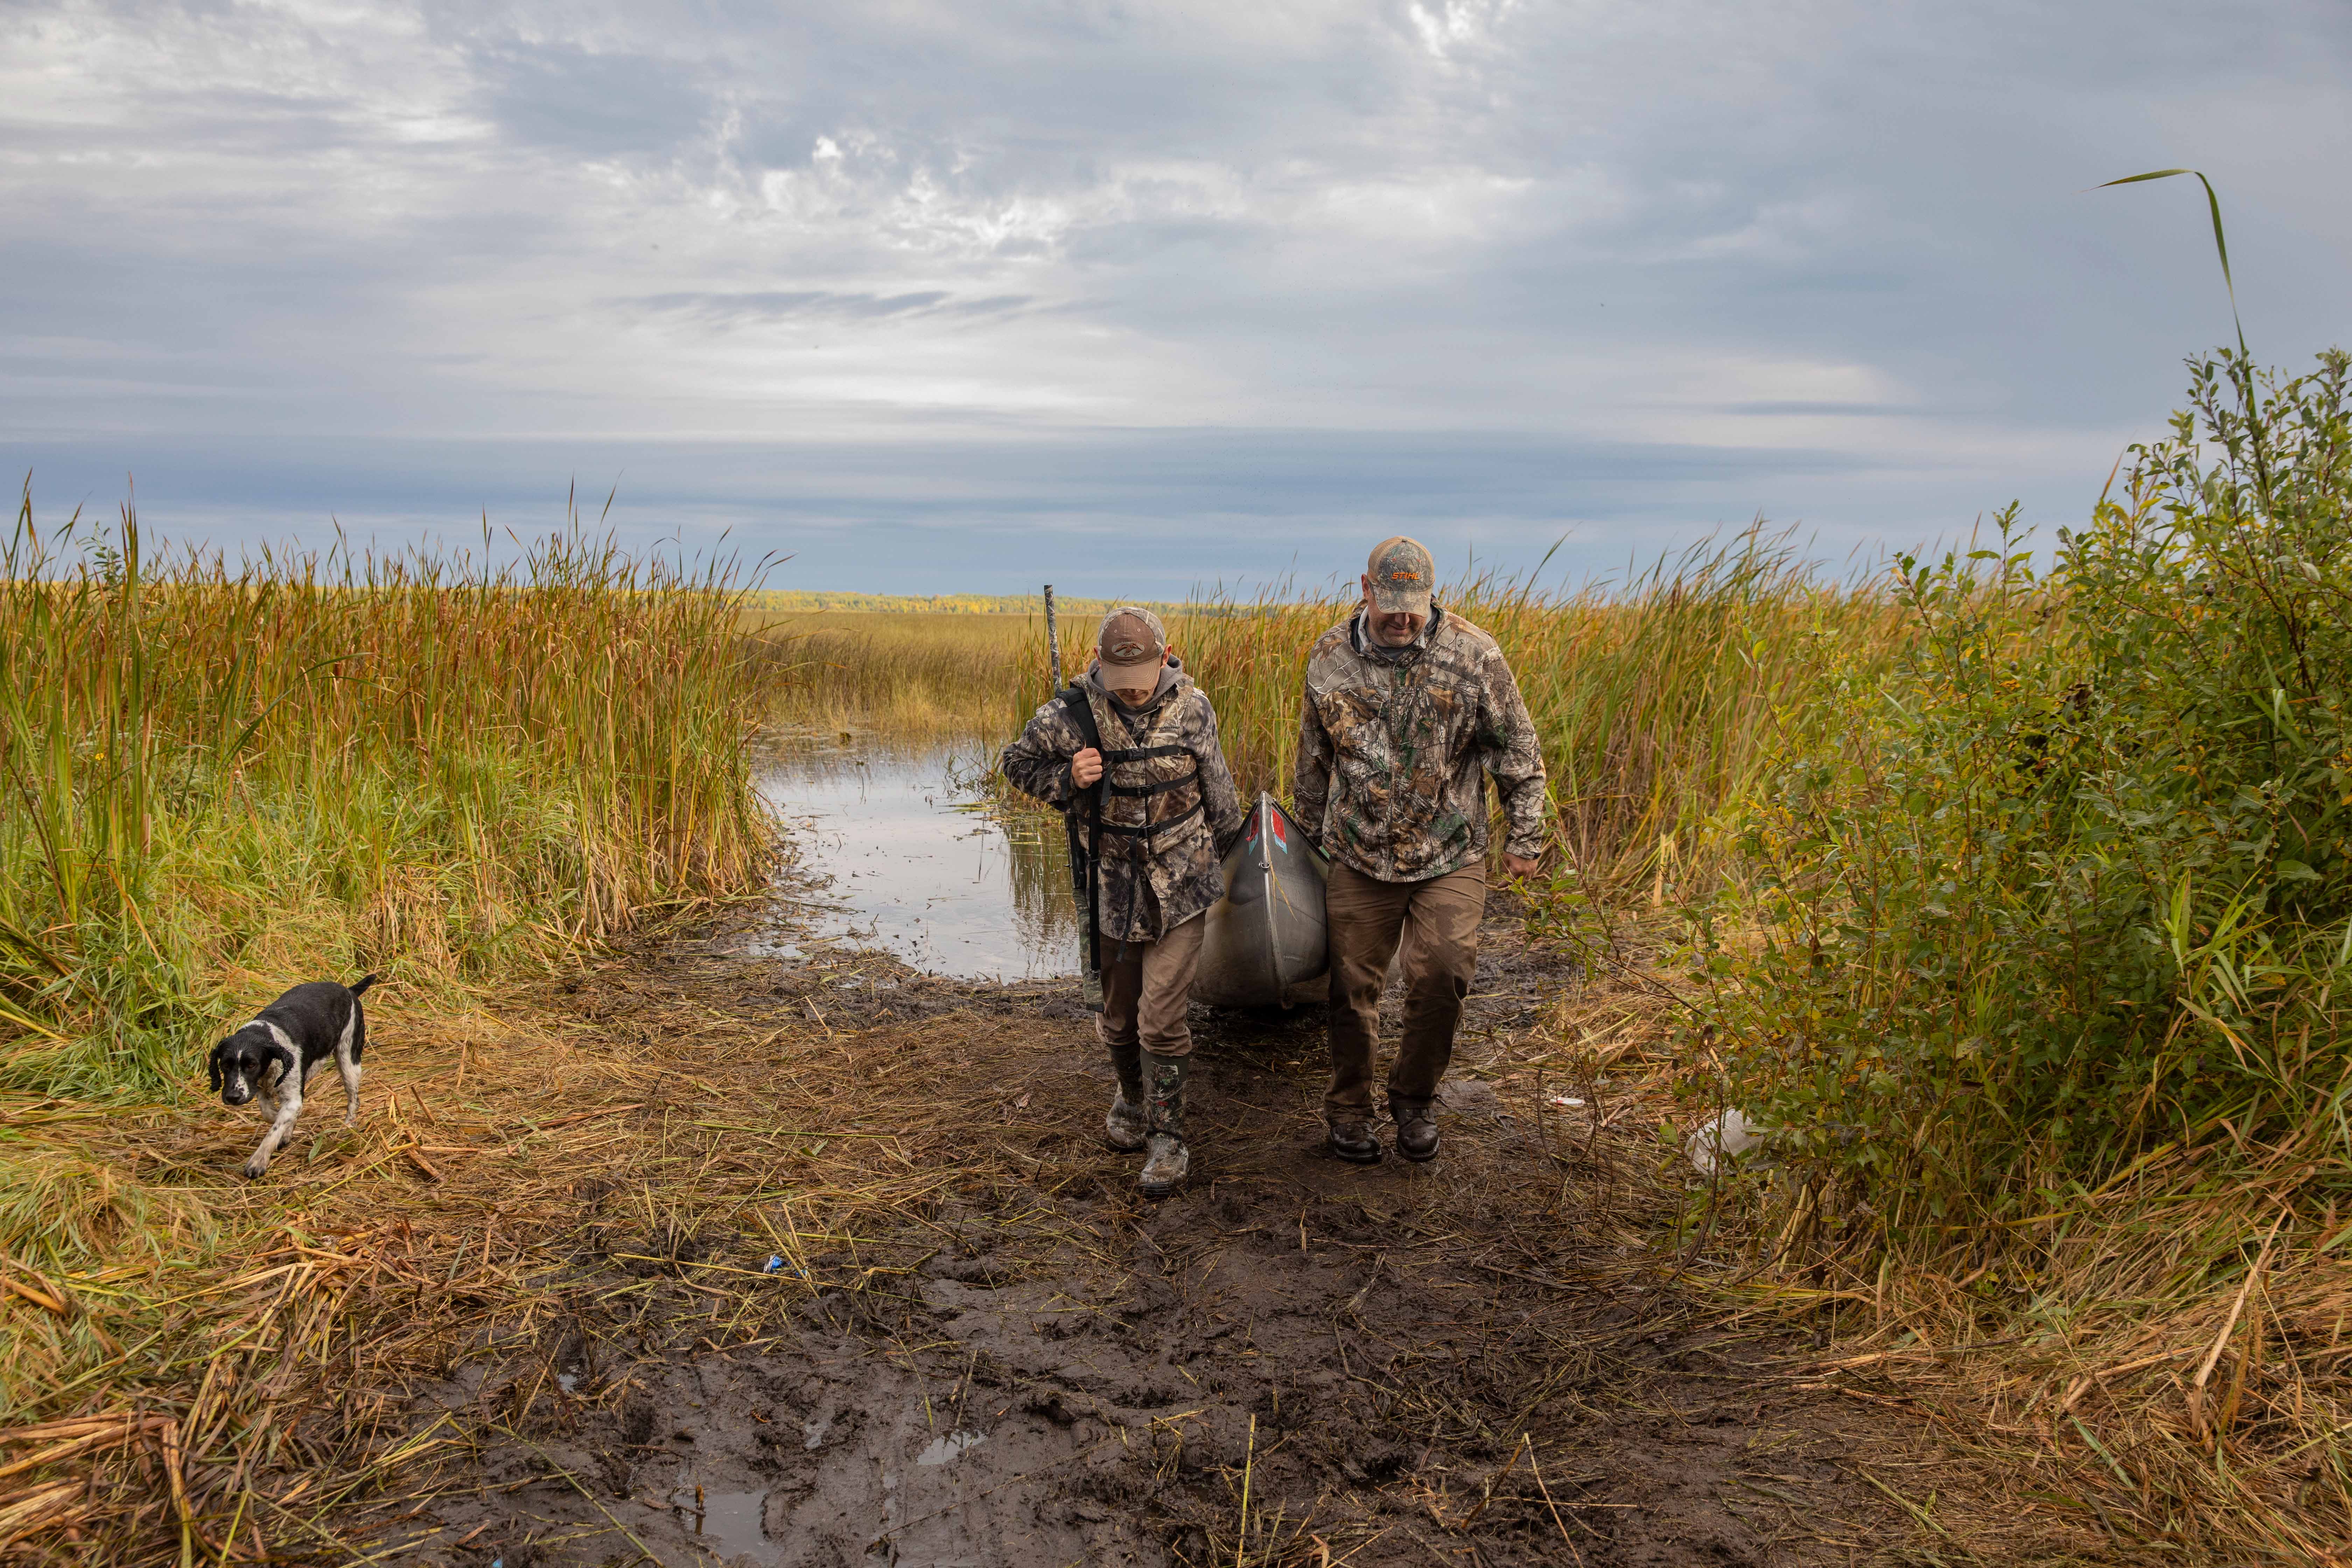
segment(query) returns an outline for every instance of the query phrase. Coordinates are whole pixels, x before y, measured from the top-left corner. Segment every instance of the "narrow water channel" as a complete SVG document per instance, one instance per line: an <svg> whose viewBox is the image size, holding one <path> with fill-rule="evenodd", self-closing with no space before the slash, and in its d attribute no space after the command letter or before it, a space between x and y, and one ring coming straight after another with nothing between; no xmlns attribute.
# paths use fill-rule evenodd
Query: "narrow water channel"
<svg viewBox="0 0 2352 1568"><path fill-rule="evenodd" d="M793 834L797 848L794 931L758 950L783 956L804 956L839 943L878 947L927 972L961 977L1015 980L1074 974L1078 970L1080 924L1070 891L1067 854L1055 816L993 805L981 787L993 752L978 740L908 746L867 741L779 740L754 777L756 788Z"/></svg>

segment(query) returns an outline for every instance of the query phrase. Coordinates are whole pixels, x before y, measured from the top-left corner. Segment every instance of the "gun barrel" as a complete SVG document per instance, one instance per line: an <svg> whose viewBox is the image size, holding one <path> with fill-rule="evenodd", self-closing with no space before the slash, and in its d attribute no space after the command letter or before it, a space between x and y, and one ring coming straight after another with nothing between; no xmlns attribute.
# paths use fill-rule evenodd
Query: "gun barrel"
<svg viewBox="0 0 2352 1568"><path fill-rule="evenodd" d="M1060 652L1053 586L1046 584L1044 588L1045 616L1049 645L1049 661L1054 689L1058 691L1063 686Z"/></svg>

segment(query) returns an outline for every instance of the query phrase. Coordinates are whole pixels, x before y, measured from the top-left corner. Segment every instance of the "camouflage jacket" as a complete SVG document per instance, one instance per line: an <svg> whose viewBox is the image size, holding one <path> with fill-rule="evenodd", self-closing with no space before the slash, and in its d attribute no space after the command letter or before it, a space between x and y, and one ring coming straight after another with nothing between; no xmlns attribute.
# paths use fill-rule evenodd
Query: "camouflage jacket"
<svg viewBox="0 0 2352 1568"><path fill-rule="evenodd" d="M1130 710L1107 695L1091 671L1082 681L1105 752L1178 747L1177 754L1109 763L1101 788L1099 927L1106 939L1156 942L1168 930L1206 910L1223 895L1221 861L1240 832L1245 817L1220 744L1213 705L1179 667L1175 678L1143 710ZM1067 812L1074 803L1069 760L1087 744L1057 697L1039 709L1000 760L1004 774L1018 789ZM1114 830L1167 824L1149 835Z"/></svg>
<svg viewBox="0 0 2352 1568"><path fill-rule="evenodd" d="M1360 612L1320 637L1308 657L1293 788L1293 814L1331 858L1381 881L1415 881L1452 872L1484 856L1489 837L1482 769L1495 776L1508 825L1506 850L1532 858L1541 853L1547 831L1546 773L1536 733L1515 678L1493 637L1439 606L1417 646L1388 657L1369 648Z"/></svg>

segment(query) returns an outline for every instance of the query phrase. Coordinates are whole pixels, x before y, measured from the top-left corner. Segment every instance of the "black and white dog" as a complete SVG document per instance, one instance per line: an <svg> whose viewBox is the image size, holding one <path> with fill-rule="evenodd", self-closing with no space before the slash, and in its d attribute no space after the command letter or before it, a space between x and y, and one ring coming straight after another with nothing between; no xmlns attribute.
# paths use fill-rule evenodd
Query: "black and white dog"
<svg viewBox="0 0 2352 1568"><path fill-rule="evenodd" d="M267 1172L275 1152L288 1139L303 1108L305 1082L331 1057L347 1094L345 1125L352 1125L357 1114L366 1028L360 997L379 977L372 973L349 987L331 982L311 982L291 988L213 1048L208 1062L210 1082L228 1106L245 1105L257 1092L273 1097L276 1108L272 1125L243 1168L247 1178L257 1179Z"/></svg>

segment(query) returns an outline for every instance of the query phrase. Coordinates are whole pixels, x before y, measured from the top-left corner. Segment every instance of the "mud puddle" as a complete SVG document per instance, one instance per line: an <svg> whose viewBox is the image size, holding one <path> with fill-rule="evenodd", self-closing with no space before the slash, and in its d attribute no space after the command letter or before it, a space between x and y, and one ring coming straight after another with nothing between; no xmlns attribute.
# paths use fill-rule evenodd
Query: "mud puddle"
<svg viewBox="0 0 2352 1568"><path fill-rule="evenodd" d="M1668 1287L1654 1246L1655 1128L1596 1131L1553 1110L1551 1089L1516 1056L1555 969L1496 918L1446 1094L1444 1152L1429 1165L1346 1166L1320 1148L1320 1016L1197 1014L1192 1184L1158 1206L1134 1194L1132 1162L1095 1140L1111 1079L1060 985L978 986L900 972L895 993L834 1004L806 1061L839 1057L835 1086L889 1083L902 1106L948 1104L937 1198L849 1236L804 1276L772 1250L798 1197L772 1184L730 1221L665 1237L614 1228L581 1251L528 1343L465 1362L422 1407L461 1423L478 1444L409 1560L470 1568L635 1563L875 1564L1766 1564L1901 1560L1911 1525L1887 1494L1916 1495L1916 1416L1776 1374L1805 1347L1725 1321ZM699 993L707 1005L794 1007L820 982L806 970L741 962ZM611 1175L625 1195L598 1211L640 1226L662 1203ZM558 1373L575 1381L560 1402L539 1394Z"/></svg>

